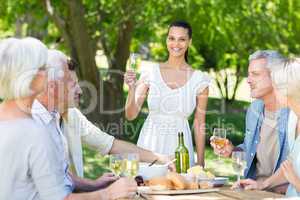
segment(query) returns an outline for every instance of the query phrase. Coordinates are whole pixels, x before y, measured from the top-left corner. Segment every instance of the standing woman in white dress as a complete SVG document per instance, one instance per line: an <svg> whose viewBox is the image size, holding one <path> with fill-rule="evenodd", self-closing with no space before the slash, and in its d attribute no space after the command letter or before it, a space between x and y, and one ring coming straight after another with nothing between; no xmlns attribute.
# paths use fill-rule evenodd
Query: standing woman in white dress
<svg viewBox="0 0 300 200"><path fill-rule="evenodd" d="M146 98L148 103L149 113L140 133L137 145L143 148L159 153L170 155L174 155L178 143L177 132L183 132L185 145L189 149L190 164L192 167L195 163L194 158L194 152L191 131L188 122L189 117L194 111L194 130L198 164L204 166L205 136L205 119L208 96L209 91L208 88L211 79L201 71L192 69L188 62L188 49L191 43L192 37L192 28L187 22L181 21L175 21L169 27L166 42L169 55L168 60L163 63L156 63L147 73L143 73L138 81L136 81L136 73L132 70L128 70L125 75L124 79L129 88L125 111L127 119L132 120L137 117Z"/></svg>

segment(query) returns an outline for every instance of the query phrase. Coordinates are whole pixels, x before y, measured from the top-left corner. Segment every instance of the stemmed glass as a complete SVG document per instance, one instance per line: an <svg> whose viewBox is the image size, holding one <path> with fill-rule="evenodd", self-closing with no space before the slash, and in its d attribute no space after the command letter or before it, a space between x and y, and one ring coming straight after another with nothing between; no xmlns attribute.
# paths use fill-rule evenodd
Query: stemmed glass
<svg viewBox="0 0 300 200"><path fill-rule="evenodd" d="M232 165L233 169L235 172L237 176L237 182L240 182L240 178L241 174L243 174L245 169L246 169L247 166L245 152L243 151L233 151L232 154ZM239 190L240 188L241 187L237 188Z"/></svg>
<svg viewBox="0 0 300 200"><path fill-rule="evenodd" d="M135 53L130 53L129 61L130 69L133 69L131 70L136 71L138 67L139 61L139 54Z"/></svg>
<svg viewBox="0 0 300 200"><path fill-rule="evenodd" d="M214 139L213 141L217 148L220 149L224 148L226 143L226 129L222 128L215 128L213 132ZM220 157L220 153L218 153L218 162L221 162Z"/></svg>
<svg viewBox="0 0 300 200"><path fill-rule="evenodd" d="M120 176L123 170L123 158L121 154L114 154L110 155L110 161L109 163L111 171L117 176Z"/></svg>
<svg viewBox="0 0 300 200"><path fill-rule="evenodd" d="M131 153L123 155L124 156L123 163L124 175L128 177L136 177L138 175L139 165L139 155L135 153Z"/></svg>

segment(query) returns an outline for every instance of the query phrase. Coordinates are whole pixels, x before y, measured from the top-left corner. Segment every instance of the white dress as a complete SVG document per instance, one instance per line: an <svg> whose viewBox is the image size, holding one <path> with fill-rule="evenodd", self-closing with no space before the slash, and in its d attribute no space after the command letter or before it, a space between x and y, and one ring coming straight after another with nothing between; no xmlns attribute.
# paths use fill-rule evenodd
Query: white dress
<svg viewBox="0 0 300 200"><path fill-rule="evenodd" d="M149 113L140 133L137 145L140 147L159 153L167 155L175 155L175 150L178 145L178 137L177 139L178 132L183 132L185 145L189 151L190 165L194 166L194 152L191 131L188 122L188 117L194 112L196 105L196 99L197 95L209 86L211 80L209 76L198 70L194 72L184 86L172 90L164 81L161 75L159 64L157 64L147 73L142 75L141 79L145 81L149 86L147 102L148 103Z"/></svg>

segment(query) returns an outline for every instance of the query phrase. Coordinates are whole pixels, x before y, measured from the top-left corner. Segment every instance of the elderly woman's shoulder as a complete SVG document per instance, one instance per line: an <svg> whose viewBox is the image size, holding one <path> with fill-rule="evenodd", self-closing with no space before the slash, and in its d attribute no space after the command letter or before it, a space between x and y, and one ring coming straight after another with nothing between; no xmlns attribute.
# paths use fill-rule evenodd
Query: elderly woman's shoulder
<svg viewBox="0 0 300 200"><path fill-rule="evenodd" d="M15 128L16 127L23 132L25 136L29 137L33 137L38 138L41 136L43 137L45 135L49 135L47 129L43 126L41 125L33 119L29 118L28 119L20 120L16 120L15 124Z"/></svg>
<svg viewBox="0 0 300 200"><path fill-rule="evenodd" d="M42 126L32 119L30 118L25 118L23 119L19 119L10 121L2 122L0 123L1 129L2 130L10 133L11 138L15 137L20 138L18 139L27 141L40 140L44 140L49 138L49 134L46 128Z"/></svg>

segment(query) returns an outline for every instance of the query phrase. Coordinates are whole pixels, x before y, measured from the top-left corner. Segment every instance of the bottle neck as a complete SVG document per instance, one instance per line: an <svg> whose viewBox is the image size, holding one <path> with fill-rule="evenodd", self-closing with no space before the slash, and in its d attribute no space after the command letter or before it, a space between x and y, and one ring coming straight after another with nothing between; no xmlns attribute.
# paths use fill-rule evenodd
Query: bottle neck
<svg viewBox="0 0 300 200"><path fill-rule="evenodd" d="M184 146L184 138L182 133L180 133L179 136L179 146Z"/></svg>

